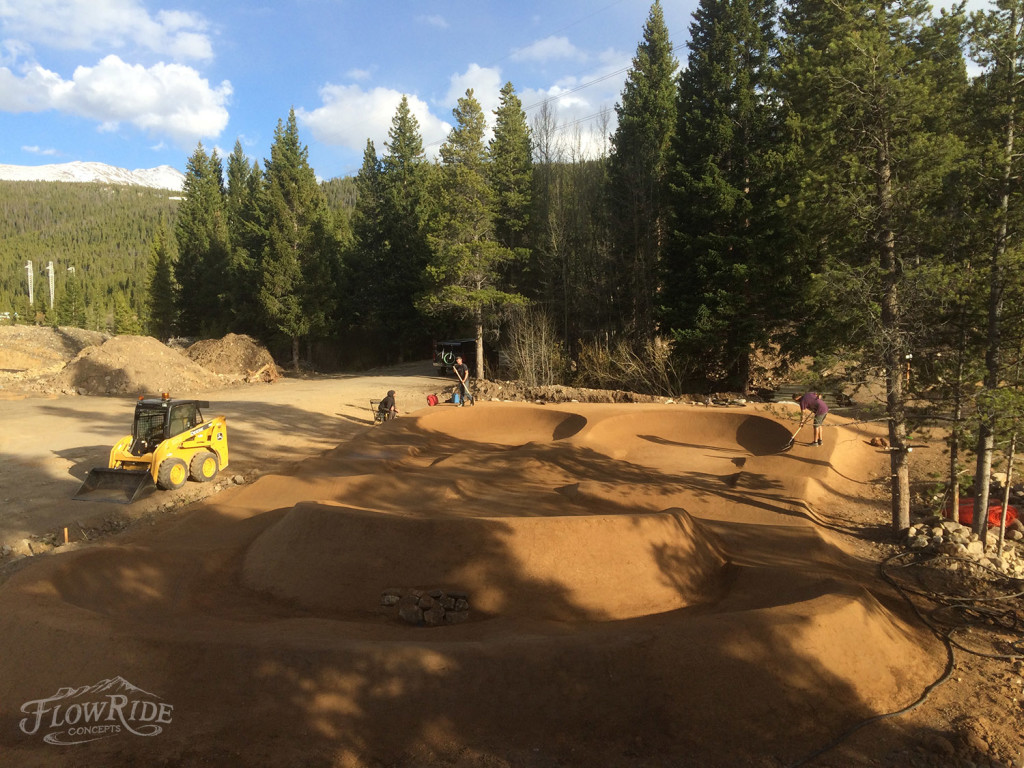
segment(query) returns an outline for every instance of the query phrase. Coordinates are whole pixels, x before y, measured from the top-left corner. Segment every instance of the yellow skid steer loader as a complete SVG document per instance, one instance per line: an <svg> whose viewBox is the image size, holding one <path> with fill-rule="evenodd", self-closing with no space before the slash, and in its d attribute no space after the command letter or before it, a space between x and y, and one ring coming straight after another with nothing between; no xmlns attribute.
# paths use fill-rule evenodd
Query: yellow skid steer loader
<svg viewBox="0 0 1024 768"><path fill-rule="evenodd" d="M131 503L145 490L152 490L153 486L166 490L179 489L190 478L198 482L210 482L228 463L228 442L225 416L204 420L200 409L209 407L208 401L173 399L165 393L160 397L140 397L136 403L132 433L120 439L111 450L108 466L93 468L73 498L77 500Z"/></svg>

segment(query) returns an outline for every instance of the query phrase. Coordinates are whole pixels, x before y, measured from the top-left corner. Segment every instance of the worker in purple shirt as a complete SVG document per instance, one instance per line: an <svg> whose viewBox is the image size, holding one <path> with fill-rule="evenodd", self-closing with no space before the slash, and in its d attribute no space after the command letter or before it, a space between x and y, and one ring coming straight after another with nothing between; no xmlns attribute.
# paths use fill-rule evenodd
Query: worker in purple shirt
<svg viewBox="0 0 1024 768"><path fill-rule="evenodd" d="M814 416L814 427L812 445L822 446L821 431L822 424L828 412L828 405L822 397L814 392L808 392L802 395L795 394L792 398L799 403L801 411L801 427L804 423L803 412L804 410L808 411L808 418L813 412Z"/></svg>

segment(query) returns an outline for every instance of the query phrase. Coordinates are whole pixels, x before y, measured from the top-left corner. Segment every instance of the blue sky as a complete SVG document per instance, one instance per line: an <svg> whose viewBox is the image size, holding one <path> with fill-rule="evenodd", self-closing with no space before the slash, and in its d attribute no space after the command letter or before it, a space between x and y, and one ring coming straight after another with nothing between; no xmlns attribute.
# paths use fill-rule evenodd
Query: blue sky
<svg viewBox="0 0 1024 768"><path fill-rule="evenodd" d="M94 161L132 169L169 165L181 170L199 141L226 156L239 139L249 158L264 164L277 123L293 106L312 167L322 179L356 173L368 137L380 154L400 97L407 94L431 156L448 134L456 101L470 86L490 117L503 83L512 81L531 121L545 100L562 128L558 134L568 151L596 152L614 124L614 112L652 0L472 0L207 0L0 0L0 163L20 165ZM662 2L666 25L682 62L696 0ZM599 114L612 112L602 127Z"/></svg>

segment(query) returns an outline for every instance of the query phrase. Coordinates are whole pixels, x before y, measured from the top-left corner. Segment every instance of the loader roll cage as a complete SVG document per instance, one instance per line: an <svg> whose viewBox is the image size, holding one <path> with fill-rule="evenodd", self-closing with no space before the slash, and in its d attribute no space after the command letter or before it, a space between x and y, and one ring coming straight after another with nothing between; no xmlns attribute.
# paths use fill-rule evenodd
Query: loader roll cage
<svg viewBox="0 0 1024 768"><path fill-rule="evenodd" d="M208 407L208 403L201 401L178 401L156 398L141 398L136 405L133 427L133 442L130 451L134 456L141 456L155 449L160 442L187 431L204 422L200 407Z"/></svg>

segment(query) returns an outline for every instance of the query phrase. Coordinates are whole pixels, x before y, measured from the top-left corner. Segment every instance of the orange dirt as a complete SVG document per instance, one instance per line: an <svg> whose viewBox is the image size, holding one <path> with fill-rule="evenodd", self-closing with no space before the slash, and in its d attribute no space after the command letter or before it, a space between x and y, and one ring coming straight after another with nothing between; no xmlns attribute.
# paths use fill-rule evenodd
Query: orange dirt
<svg viewBox="0 0 1024 768"><path fill-rule="evenodd" d="M472 408L418 407L429 381L397 383L404 417L374 428L358 397L342 409L350 423L336 447L301 461L267 463L256 481L226 488L173 515L153 515L122 533L9 564L0 588L0 766L182 766L550 768L557 766L697 767L1011 765L1022 721L1013 668L968 661L919 710L869 724L817 756L817 751L864 720L911 705L944 672L945 648L877 574L886 516L881 488L888 456L868 444L873 431L832 419L820 449L800 443L784 452L794 425L786 407L480 402ZM465 594L470 618L459 625L413 626L381 597L415 590ZM268 408L232 455L241 465L279 430ZM301 407L325 401L310 382L283 382L304 386ZM1006 670L1005 685L980 685L995 670ZM241 414L258 410L238 400L225 403ZM286 434L309 423L297 415Z"/></svg>

